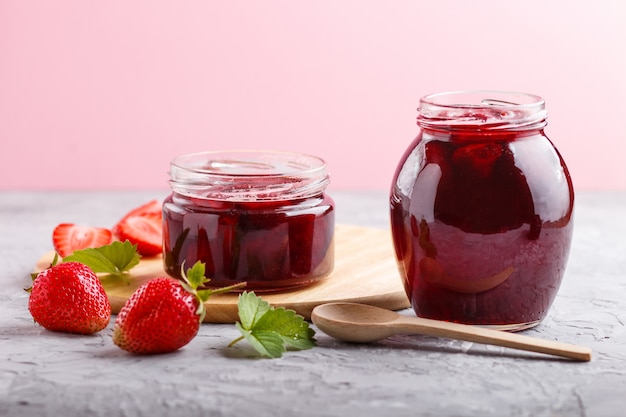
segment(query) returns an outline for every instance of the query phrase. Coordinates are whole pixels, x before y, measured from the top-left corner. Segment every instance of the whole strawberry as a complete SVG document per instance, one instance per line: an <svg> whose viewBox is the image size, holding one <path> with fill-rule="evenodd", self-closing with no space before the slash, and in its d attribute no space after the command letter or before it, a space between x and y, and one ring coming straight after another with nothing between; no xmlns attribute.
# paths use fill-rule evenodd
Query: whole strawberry
<svg viewBox="0 0 626 417"><path fill-rule="evenodd" d="M209 281L204 275L205 267L203 263L198 262L183 275L185 282L166 277L156 278L144 284L135 291L127 301L118 314L114 325L113 336L114 343L124 350L138 354L152 354L172 352L188 344L196 335L205 315L205 307L203 303L213 294L225 292L242 285L236 285L215 290L197 290Z"/></svg>
<svg viewBox="0 0 626 417"><path fill-rule="evenodd" d="M48 330L62 332L85 334L95 333L103 329L108 325L111 315L111 307L101 282L92 270L84 264L76 262L67 262L52 266L40 272L35 279L31 288L28 306L30 312L35 321Z"/></svg>

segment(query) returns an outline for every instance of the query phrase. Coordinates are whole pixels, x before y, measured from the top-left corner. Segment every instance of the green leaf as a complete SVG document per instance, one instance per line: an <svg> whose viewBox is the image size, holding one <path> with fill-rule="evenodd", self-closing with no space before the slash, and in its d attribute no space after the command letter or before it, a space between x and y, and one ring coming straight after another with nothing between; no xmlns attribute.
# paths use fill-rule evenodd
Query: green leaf
<svg viewBox="0 0 626 417"><path fill-rule="evenodd" d="M246 329L252 329L258 321L267 311L271 310L270 304L255 295L254 292L244 292L240 294L238 302L238 312L241 324Z"/></svg>
<svg viewBox="0 0 626 417"><path fill-rule="evenodd" d="M91 248L74 251L73 254L63 258L63 262L79 262L89 266L95 273L106 273L120 276L138 264L140 260L140 256L137 251L137 247L128 241L123 242L115 241L110 244L96 248Z"/></svg>
<svg viewBox="0 0 626 417"><path fill-rule="evenodd" d="M240 323L236 323L236 326L242 334L245 339L262 355L272 358L279 358L285 350L283 339L278 333L271 331L251 331L243 328Z"/></svg>
<svg viewBox="0 0 626 417"><path fill-rule="evenodd" d="M261 355L274 358L281 357L287 346L297 349L308 349L315 346L315 332L303 318L294 311L283 308L275 308L252 292L245 292L240 295L238 305L240 322L235 324L244 337ZM231 345L239 341L235 340Z"/></svg>
<svg viewBox="0 0 626 417"><path fill-rule="evenodd" d="M186 276L186 280L193 289L196 289L202 286L211 280L205 277L205 265L202 261L197 261L193 266L186 271L186 273L183 272L184 276Z"/></svg>
<svg viewBox="0 0 626 417"><path fill-rule="evenodd" d="M288 345L298 349L307 349L312 348L315 344L315 340L313 337L315 333L309 326L302 316L297 315L294 310L288 310L281 307L269 311L261 317L254 328L255 331L263 331L268 330L277 332L282 338L284 342Z"/></svg>

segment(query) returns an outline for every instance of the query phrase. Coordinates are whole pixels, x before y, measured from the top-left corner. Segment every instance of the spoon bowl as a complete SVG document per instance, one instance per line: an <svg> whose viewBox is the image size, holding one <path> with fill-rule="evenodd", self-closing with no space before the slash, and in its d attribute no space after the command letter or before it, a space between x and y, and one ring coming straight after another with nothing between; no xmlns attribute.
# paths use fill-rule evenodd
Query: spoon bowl
<svg viewBox="0 0 626 417"><path fill-rule="evenodd" d="M380 340L398 333L397 329L392 323L398 319L399 315L393 311L368 305L348 303L329 303L317 307L313 310L311 318L314 324L322 331L330 336L343 341L358 343L367 343Z"/></svg>
<svg viewBox="0 0 626 417"><path fill-rule="evenodd" d="M401 315L393 311L373 306L353 303L329 303L315 307L312 312L311 317L312 322L323 332L334 338L347 342L366 343L377 341L395 334L420 334L494 345L564 357L580 361L591 361L591 350L588 348L554 341L550 341L502 331L461 324Z"/></svg>

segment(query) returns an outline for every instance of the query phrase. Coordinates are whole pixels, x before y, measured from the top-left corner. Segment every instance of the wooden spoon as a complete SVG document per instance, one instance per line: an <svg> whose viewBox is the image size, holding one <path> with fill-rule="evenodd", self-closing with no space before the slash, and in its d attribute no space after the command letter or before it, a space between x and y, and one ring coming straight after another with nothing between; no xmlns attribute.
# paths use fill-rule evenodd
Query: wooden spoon
<svg viewBox="0 0 626 417"><path fill-rule="evenodd" d="M461 324L401 315L393 311L368 305L351 303L329 303L314 307L311 317L313 323L325 333L342 341L364 343L376 341L395 334L420 334L474 342L548 354L583 361L591 361L591 349L569 344L535 338L518 334Z"/></svg>

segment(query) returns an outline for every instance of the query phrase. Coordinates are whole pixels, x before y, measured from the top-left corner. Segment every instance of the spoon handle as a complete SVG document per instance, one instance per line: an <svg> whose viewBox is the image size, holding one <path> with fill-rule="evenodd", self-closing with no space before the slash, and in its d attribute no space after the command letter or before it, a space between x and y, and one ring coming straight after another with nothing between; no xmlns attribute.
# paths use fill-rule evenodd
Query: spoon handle
<svg viewBox="0 0 626 417"><path fill-rule="evenodd" d="M421 334L499 346L541 353L583 361L591 361L591 349L570 344L536 338L514 333L449 322L445 322L415 317L405 317L401 316L394 324L395 329Z"/></svg>

